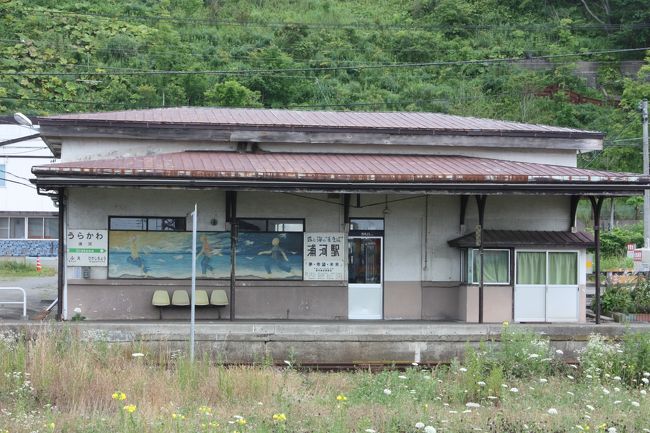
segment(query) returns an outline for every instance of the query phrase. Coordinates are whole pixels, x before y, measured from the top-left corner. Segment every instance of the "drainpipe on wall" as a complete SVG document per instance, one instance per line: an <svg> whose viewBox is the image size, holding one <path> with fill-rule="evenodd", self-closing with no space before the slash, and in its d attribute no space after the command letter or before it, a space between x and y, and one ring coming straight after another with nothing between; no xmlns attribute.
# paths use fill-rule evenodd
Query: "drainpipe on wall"
<svg viewBox="0 0 650 433"><path fill-rule="evenodd" d="M479 222L475 233L479 249L480 266L479 289L479 304L478 319L479 323L483 323L484 313L484 259L483 236L484 214L487 196L485 195L475 196L477 202Z"/></svg>
<svg viewBox="0 0 650 433"><path fill-rule="evenodd" d="M63 318L64 290L65 278L65 228L64 221L66 208L65 206L64 189L58 189L58 227L59 233L58 264L57 300L58 298L56 320L61 321Z"/></svg>
<svg viewBox="0 0 650 433"><path fill-rule="evenodd" d="M595 313L596 319L596 324L600 324L601 309L600 298L600 219L602 206L604 199L603 197L592 197L590 199L594 221L594 236L595 244L594 263L595 285L595 289L596 309Z"/></svg>

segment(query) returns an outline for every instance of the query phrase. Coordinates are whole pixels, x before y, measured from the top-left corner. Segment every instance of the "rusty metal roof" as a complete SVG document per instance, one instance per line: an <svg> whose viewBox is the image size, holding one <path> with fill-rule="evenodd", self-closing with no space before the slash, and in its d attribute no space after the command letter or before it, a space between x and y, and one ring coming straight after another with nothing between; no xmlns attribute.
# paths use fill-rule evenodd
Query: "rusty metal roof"
<svg viewBox="0 0 650 433"><path fill-rule="evenodd" d="M517 247L550 246L559 247L563 246L572 247L594 247L594 241L593 235L582 232L544 231L502 230L483 230L483 246L487 248L508 248ZM473 232L449 241L448 244L453 247L466 248L472 248L477 246L475 233Z"/></svg>
<svg viewBox="0 0 650 433"><path fill-rule="evenodd" d="M368 183L423 183L427 184L446 183L616 183L649 185L650 178L630 173L619 173L562 166L462 156L367 154L282 153L247 153L215 151L186 151L173 153L89 161L78 161L34 167L32 171L38 176L62 176L66 177L83 176L137 178L216 179L234 179L252 181L278 181Z"/></svg>
<svg viewBox="0 0 650 433"><path fill-rule="evenodd" d="M187 127L210 127L218 129L238 128L243 129L285 129L305 131L366 131L370 132L387 131L396 134L442 134L446 133L475 135L545 136L575 138L603 138L603 133L569 128L458 116L437 113L415 112L344 112L265 109L185 107L107 112L69 114L38 118L42 127L66 125L118 125L133 126L142 125L160 127L182 126Z"/></svg>

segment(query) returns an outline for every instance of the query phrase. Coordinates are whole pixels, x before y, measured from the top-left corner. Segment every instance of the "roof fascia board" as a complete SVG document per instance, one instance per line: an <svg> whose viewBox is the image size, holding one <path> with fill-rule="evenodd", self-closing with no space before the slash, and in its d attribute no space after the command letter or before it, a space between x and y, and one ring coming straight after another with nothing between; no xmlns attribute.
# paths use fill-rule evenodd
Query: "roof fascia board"
<svg viewBox="0 0 650 433"><path fill-rule="evenodd" d="M467 130L462 131L442 130L419 131L409 130L370 130L312 129L302 128L298 131L294 129L234 127L220 128L197 125L130 125L105 123L100 125L48 124L41 123L41 134L46 141L60 142L63 137L86 138L121 138L148 140L203 141L314 144L368 144L389 145L485 147L494 148L528 148L578 150L589 151L602 149L602 134L592 133L574 133L511 131Z"/></svg>
<svg viewBox="0 0 650 433"><path fill-rule="evenodd" d="M42 176L30 181L40 188L85 187L97 186L102 187L166 187L189 188L222 188L257 191L283 191L355 193L370 192L452 194L477 193L495 195L501 195L505 193L536 194L624 196L638 194L648 188L648 184L640 183L530 183L509 184L505 183L395 183L371 183L311 182L239 180L191 179L179 179L125 178L86 176L74 177Z"/></svg>

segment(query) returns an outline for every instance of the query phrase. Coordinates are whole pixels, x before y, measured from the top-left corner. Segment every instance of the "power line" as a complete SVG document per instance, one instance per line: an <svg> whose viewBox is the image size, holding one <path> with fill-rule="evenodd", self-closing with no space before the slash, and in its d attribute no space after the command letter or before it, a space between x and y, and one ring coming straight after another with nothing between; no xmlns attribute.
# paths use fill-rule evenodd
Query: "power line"
<svg viewBox="0 0 650 433"><path fill-rule="evenodd" d="M51 9L35 9L24 8L23 11L32 15L58 15L62 16L98 18L131 22L162 21L195 25L200 24L212 26L226 26L270 28L297 27L321 29L362 29L366 30L383 29L390 30L394 29L423 30L449 30L449 25L420 25L414 24L409 26L392 24L364 23L333 23L283 22L262 22L247 20L224 20L204 18L185 18L157 15L121 15L81 12L62 11ZM637 23L604 24L572 24L566 25L559 23L525 24L489 24L467 25L454 25L453 29L481 30L485 29L526 30L557 28L568 28L574 30L596 30L607 31L627 29L634 30L650 28L650 23L641 22Z"/></svg>
<svg viewBox="0 0 650 433"><path fill-rule="evenodd" d="M138 76L145 75L149 76L164 75L242 75L272 73L325 72L344 70L396 69L418 68L480 64L485 65L491 64L510 63L516 61L550 59L558 58L588 56L592 55L644 51L650 49L649 47L618 49L592 51L577 53L554 54L523 58L519 57L450 61L380 64L367 64L352 66L336 66L317 68L290 68L256 69L220 70L198 70L192 71L170 70L156 70L121 72L17 72L0 72L0 76L72 76L77 75L100 76Z"/></svg>

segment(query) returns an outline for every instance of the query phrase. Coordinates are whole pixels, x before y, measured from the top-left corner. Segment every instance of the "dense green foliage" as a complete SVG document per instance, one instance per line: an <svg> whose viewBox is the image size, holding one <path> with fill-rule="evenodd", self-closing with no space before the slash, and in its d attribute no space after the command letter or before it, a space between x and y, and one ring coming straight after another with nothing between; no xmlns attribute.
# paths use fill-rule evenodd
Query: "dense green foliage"
<svg viewBox="0 0 650 433"><path fill-rule="evenodd" d="M565 0L530 1L464 0L178 0L117 2L113 0L98 2L70 0L6 0L0 3L0 111L44 114L61 112L110 110L181 105L202 106L293 107L319 109L383 111L392 110L429 111L559 125L599 130L609 133L609 146L601 153L584 155L581 162L584 166L639 171L641 166L639 140L640 120L635 108L640 98L650 96L650 85L643 79L650 71L647 65L638 80L624 79L618 67L621 59L643 59L644 51L575 56L569 54L650 46L650 13L643 0L617 0L576 2ZM564 90L548 98L537 95L550 84L601 100L622 96L621 105L571 104ZM575 74L577 60L598 62L597 88L591 88ZM540 56L557 56L534 61L547 62L545 69L535 70L498 59L534 59Z"/></svg>
<svg viewBox="0 0 650 433"><path fill-rule="evenodd" d="M600 233L601 249L602 254L606 256L624 256L626 253L626 243L635 243L639 248L644 244L643 233L643 228L642 224L637 224L633 226L623 227L616 227L609 231Z"/></svg>
<svg viewBox="0 0 650 433"><path fill-rule="evenodd" d="M609 287L601 297L601 308L604 314L609 315L615 312L624 313L650 313L650 282L643 281L633 287L621 286L615 286ZM595 299L592 307L595 308Z"/></svg>

